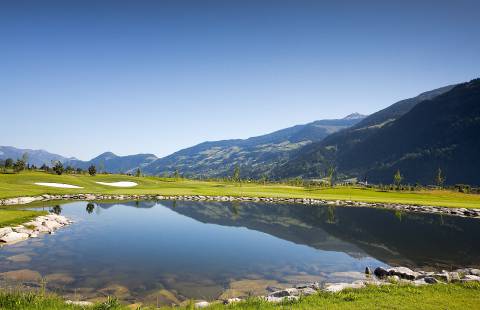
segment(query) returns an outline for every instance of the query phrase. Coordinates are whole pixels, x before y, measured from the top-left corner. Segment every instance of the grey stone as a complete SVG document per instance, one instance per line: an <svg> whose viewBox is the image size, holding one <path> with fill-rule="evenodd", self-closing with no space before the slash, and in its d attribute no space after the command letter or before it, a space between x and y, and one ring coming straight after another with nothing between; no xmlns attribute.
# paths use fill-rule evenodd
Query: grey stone
<svg viewBox="0 0 480 310"><path fill-rule="evenodd" d="M480 276L472 275L466 275L460 280L463 282L476 281L480 281Z"/></svg>
<svg viewBox="0 0 480 310"><path fill-rule="evenodd" d="M83 307L89 307L95 305L91 302L85 301L75 301L67 300L65 303L68 305L73 305Z"/></svg>
<svg viewBox="0 0 480 310"><path fill-rule="evenodd" d="M374 271L374 275L380 278L382 278L386 277L389 273L387 270L381 267L377 267Z"/></svg>
<svg viewBox="0 0 480 310"><path fill-rule="evenodd" d="M339 292L345 289L350 288L361 288L365 286L365 284L361 281L356 281L352 283L329 283L325 284L325 288L323 290L327 292L331 292L334 293Z"/></svg>
<svg viewBox="0 0 480 310"><path fill-rule="evenodd" d="M224 301L225 306L226 305L236 303L242 301L242 299L238 298L230 298Z"/></svg>
<svg viewBox="0 0 480 310"><path fill-rule="evenodd" d="M209 306L210 304L209 302L205 301L198 301L200 302L196 302L194 305L195 308L205 308Z"/></svg>
<svg viewBox="0 0 480 310"><path fill-rule="evenodd" d="M13 232L9 233L0 238L1 243L2 242L9 243L13 243L21 241L28 239L29 235L25 233L22 233Z"/></svg>
<svg viewBox="0 0 480 310"><path fill-rule="evenodd" d="M472 268L470 269L469 270L469 274L477 276L480 276L480 269L476 269Z"/></svg>
<svg viewBox="0 0 480 310"><path fill-rule="evenodd" d="M388 274L390 275L394 275L398 276L403 279L414 280L420 275L416 272L415 272L408 268L404 267L394 267L396 268L392 268L388 269Z"/></svg>
<svg viewBox="0 0 480 310"><path fill-rule="evenodd" d="M451 272L449 273L450 277L450 281L453 282L459 282L460 280L460 276L458 272Z"/></svg>
<svg viewBox="0 0 480 310"><path fill-rule="evenodd" d="M7 234L13 232L12 228L10 227L6 227L4 228L0 228L0 237L2 237Z"/></svg>

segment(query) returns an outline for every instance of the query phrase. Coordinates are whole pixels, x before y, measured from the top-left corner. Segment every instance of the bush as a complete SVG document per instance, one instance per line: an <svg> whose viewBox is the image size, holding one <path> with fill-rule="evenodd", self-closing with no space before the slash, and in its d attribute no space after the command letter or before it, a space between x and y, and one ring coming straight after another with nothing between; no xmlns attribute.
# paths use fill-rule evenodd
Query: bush
<svg viewBox="0 0 480 310"><path fill-rule="evenodd" d="M91 165L88 169L88 171L91 176L95 176L97 171L96 172L96 167L93 165Z"/></svg>

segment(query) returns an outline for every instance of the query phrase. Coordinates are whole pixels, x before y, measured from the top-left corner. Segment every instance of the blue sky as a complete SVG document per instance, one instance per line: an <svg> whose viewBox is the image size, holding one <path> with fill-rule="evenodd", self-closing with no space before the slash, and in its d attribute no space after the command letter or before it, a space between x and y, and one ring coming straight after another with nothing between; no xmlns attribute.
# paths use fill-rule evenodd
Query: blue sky
<svg viewBox="0 0 480 310"><path fill-rule="evenodd" d="M0 1L0 145L45 149L64 155L87 159L107 150L122 155L144 152L162 156L206 140L250 137L297 124L328 118L339 118L353 112L372 113L394 102L440 86L466 81L480 76L480 5L478 1L328 1L200 1Z"/></svg>

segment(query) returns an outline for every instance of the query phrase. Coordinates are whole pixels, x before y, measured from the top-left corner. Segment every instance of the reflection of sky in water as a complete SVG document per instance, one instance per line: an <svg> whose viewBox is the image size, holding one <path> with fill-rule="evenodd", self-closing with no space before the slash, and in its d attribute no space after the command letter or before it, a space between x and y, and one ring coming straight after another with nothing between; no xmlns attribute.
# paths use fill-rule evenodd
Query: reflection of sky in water
<svg viewBox="0 0 480 310"><path fill-rule="evenodd" d="M362 272L366 266L378 266L384 264L370 256L354 245L324 233L331 246L338 245L338 249L327 251L285 240L260 231L241 227L204 223L179 213L204 210L205 204L193 204L194 209L183 209L182 203L170 208L158 204L150 208L148 203L121 205L102 205L88 215L84 201L62 205L62 214L75 220L75 224L52 235L30 240L16 245L5 247L0 250L0 272L25 268L39 271L43 276L54 273L67 273L76 281L62 285L67 288L78 287L93 287L99 289L113 283L119 283L138 293L161 287L181 291L185 295L188 291L181 288L181 282L202 286L207 284L227 288L230 281L248 278L263 278L275 280L284 284L297 282L308 278L321 281L344 280L337 272L353 271ZM23 253L31 257L31 262L13 262L5 258ZM211 222L222 222L220 218L228 206L219 205L212 208L220 211ZM342 248L353 249L354 255L342 252ZM289 228L280 227L280 234L289 233ZM319 234L319 230L309 230L307 224L306 233Z"/></svg>

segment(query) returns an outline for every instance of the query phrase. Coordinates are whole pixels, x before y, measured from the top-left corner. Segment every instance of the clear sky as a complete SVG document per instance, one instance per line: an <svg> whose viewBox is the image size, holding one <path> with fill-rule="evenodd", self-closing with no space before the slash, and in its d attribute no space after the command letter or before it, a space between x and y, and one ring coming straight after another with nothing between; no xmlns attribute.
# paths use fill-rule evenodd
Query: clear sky
<svg viewBox="0 0 480 310"><path fill-rule="evenodd" d="M372 113L397 101L437 87L469 80L480 76L480 1L300 1L232 1L144 1L42 1L0 0L0 144L41 149L86 160L107 150L122 155L144 152L162 156L203 141L254 136L297 124L328 118L339 118L353 112Z"/></svg>

